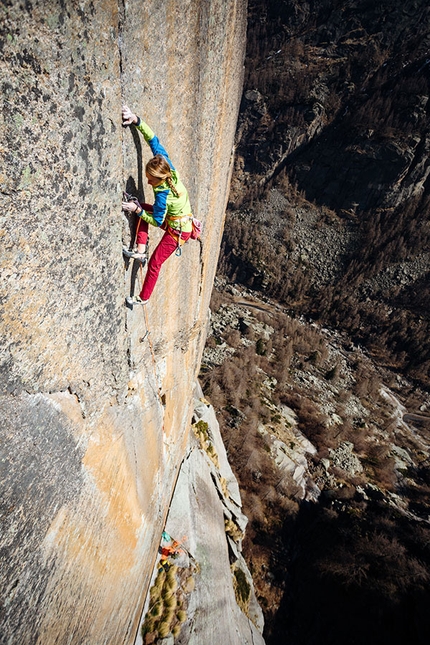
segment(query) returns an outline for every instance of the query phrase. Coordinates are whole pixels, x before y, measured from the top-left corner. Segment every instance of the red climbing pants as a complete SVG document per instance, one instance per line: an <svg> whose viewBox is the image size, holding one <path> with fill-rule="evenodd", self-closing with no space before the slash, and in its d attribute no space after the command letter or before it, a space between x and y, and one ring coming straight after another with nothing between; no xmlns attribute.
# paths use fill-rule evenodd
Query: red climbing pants
<svg viewBox="0 0 430 645"><path fill-rule="evenodd" d="M140 244L145 245L147 241L148 237L148 230L149 224L143 220L139 219L137 232L136 241L138 245Z"/></svg>
<svg viewBox="0 0 430 645"><path fill-rule="evenodd" d="M162 238L152 254L148 264L148 268L140 295L141 300L149 300L157 281L162 264L175 252L178 247L177 240L166 230ZM146 243L148 232L148 223L141 222L136 242L144 244ZM187 233L183 232L181 238L185 242L189 239L191 232ZM139 236L142 227L142 235L141 239L145 241L139 241ZM144 237L145 227L146 223L146 237Z"/></svg>

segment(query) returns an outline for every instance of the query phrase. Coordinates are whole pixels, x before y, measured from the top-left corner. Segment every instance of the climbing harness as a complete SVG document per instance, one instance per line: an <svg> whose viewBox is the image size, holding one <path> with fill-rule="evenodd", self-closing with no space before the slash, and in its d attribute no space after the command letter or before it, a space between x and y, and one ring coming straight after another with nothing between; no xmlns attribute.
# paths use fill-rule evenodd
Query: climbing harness
<svg viewBox="0 0 430 645"><path fill-rule="evenodd" d="M193 222L193 217L191 214L186 216L179 215L179 216L168 215L166 218L167 222L167 230L169 233L177 243L177 247L175 253L178 258L182 255L182 251L181 246L187 241L182 238L182 225L189 221ZM179 223L180 229L176 229L169 225L170 220Z"/></svg>

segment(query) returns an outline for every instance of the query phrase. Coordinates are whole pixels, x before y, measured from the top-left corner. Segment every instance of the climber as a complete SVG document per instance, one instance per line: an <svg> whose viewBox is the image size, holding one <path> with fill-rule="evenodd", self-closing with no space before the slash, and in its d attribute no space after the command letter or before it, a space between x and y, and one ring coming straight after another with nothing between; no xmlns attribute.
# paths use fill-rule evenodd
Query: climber
<svg viewBox="0 0 430 645"><path fill-rule="evenodd" d="M160 560L165 560L169 558L173 558L174 559L178 557L180 553L180 544L174 540L171 545L159 546L159 552L161 556Z"/></svg>
<svg viewBox="0 0 430 645"><path fill-rule="evenodd" d="M135 125L149 145L154 156L146 165L146 175L149 185L153 187L154 197L154 203L152 209L146 204L142 205L135 199L128 199L122 202L122 209L127 212L134 213L140 218L136 240L138 248L130 250L124 246L123 251L125 256L139 260L144 264L146 260L146 248L149 224L162 228L165 232L150 258L142 289L138 296L130 296L126 299L129 306L144 304L148 302L156 283L162 265L175 251L179 256L181 252L181 245L188 241L193 229L193 217L187 191L164 148L149 126L131 111L125 104L122 109L123 126Z"/></svg>

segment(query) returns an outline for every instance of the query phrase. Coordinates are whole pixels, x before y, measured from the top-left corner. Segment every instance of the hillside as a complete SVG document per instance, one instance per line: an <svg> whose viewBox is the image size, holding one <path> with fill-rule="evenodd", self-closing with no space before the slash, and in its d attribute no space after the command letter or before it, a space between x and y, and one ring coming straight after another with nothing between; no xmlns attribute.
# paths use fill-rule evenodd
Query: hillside
<svg viewBox="0 0 430 645"><path fill-rule="evenodd" d="M229 458L237 475L250 524L245 542L246 556L265 616L265 637L267 644L305 645L428 642L430 630L427 614L430 569L429 536L430 310L429 181L429 10L426 2L262 2L250 0L245 82L236 141L236 158L216 285L211 302L211 329L200 373L205 392L216 408Z"/></svg>
<svg viewBox="0 0 430 645"><path fill-rule="evenodd" d="M349 332L350 337L366 345L381 360L427 386L430 355L429 300L430 245L429 240L429 75L428 4L420 1L375 3L352 1L344 3L318 2L308 3L250 3L246 77L237 137L237 153L220 271L250 286L261 289L300 313Z"/></svg>
<svg viewBox="0 0 430 645"><path fill-rule="evenodd" d="M430 575L429 523L430 396L405 378L376 364L362 346L354 344L347 335L294 316L273 300L218 278L212 299L211 332L204 352L200 377L206 395L214 405L230 461L239 481L244 511L249 520L243 549L265 617L265 641L269 644L343 643L353 631L356 644L372 642L401 643L410 638L423 645L428 639L427 606Z"/></svg>

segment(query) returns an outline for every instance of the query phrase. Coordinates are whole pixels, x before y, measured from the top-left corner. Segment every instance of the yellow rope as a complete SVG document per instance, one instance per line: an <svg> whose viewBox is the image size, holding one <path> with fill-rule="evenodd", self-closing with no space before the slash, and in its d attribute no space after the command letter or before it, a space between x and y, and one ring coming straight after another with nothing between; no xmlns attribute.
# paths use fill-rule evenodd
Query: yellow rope
<svg viewBox="0 0 430 645"><path fill-rule="evenodd" d="M161 388L158 382L155 355L152 342L150 335L149 323L148 322L148 317L146 309L146 305L142 306L143 311L148 340L149 345L152 359L155 380L157 385L158 395L163 406L161 394ZM137 243L137 237L141 221L142 221L140 217L136 229L135 237L134 242L135 247ZM142 286L144 281L142 263L140 263L140 270L141 274Z"/></svg>
<svg viewBox="0 0 430 645"><path fill-rule="evenodd" d="M156 380L158 392L158 395L162 404L163 404L161 393L161 388L158 382L157 375L156 362L155 355L152 342L150 335L150 331L149 327L147 310L146 309L146 305L143 305L142 307L144 315L145 324L148 337L148 341L150 349L152 360L155 380ZM142 282L142 286L144 281L143 274L143 268L141 263L140 267Z"/></svg>

